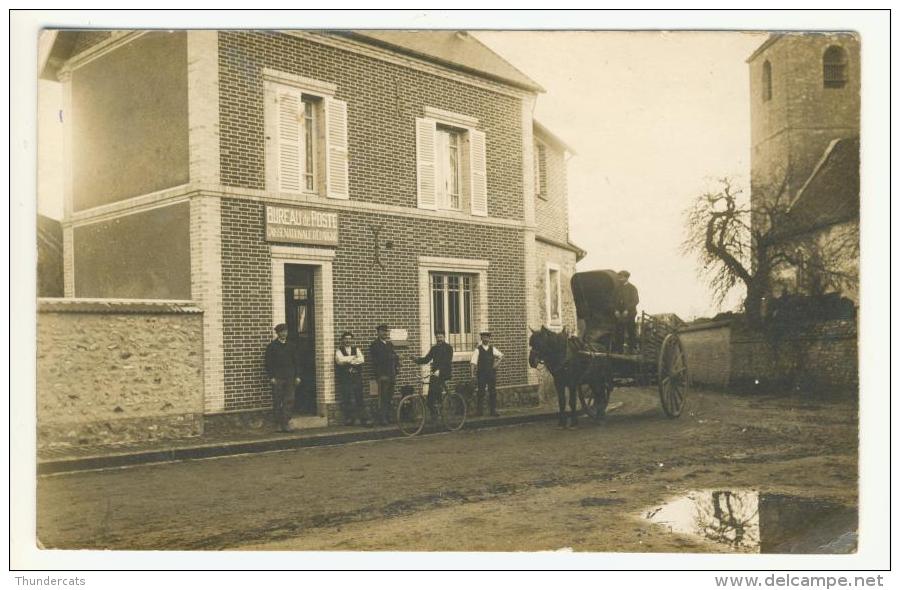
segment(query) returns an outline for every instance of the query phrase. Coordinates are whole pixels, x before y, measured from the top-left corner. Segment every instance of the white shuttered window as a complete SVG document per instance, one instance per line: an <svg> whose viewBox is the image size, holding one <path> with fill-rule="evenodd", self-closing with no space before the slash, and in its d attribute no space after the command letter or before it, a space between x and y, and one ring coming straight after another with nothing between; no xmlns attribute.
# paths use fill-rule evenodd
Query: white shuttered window
<svg viewBox="0 0 900 590"><path fill-rule="evenodd" d="M284 84L272 84L268 87L266 116L267 132L267 186L280 192L289 193L312 193L323 194L331 198L349 199L349 176L347 130L347 104L330 96L325 97L304 93L300 89Z"/></svg>
<svg viewBox="0 0 900 590"><path fill-rule="evenodd" d="M450 124L427 117L416 119L416 144L418 207L424 209L437 209L461 211L482 216L488 215L486 173L486 142L484 132L475 129Z"/></svg>

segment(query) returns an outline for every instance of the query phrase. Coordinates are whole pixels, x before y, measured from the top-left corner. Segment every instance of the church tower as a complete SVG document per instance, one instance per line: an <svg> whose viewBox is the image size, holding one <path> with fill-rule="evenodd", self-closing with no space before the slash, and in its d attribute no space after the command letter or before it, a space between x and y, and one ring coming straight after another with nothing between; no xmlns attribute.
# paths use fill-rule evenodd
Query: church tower
<svg viewBox="0 0 900 590"><path fill-rule="evenodd" d="M860 44L858 36L852 33L772 34L748 59L751 97L751 193L753 199L770 198L786 178L786 199L791 200L807 180L833 140L858 136L860 115Z"/></svg>

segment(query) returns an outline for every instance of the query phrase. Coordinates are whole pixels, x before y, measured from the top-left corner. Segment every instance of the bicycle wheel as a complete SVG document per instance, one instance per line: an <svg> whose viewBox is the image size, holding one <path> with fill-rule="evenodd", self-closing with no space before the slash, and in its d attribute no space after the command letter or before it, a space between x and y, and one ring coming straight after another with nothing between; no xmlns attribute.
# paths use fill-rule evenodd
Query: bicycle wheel
<svg viewBox="0 0 900 590"><path fill-rule="evenodd" d="M460 394L453 392L444 395L441 404L441 412L444 425L449 431L456 431L462 428L466 419L466 404L464 399Z"/></svg>
<svg viewBox="0 0 900 590"><path fill-rule="evenodd" d="M411 394L402 398L398 405L397 412L397 423L402 433L408 436L414 436L421 432L425 425L426 421L426 408L422 396L418 394Z"/></svg>

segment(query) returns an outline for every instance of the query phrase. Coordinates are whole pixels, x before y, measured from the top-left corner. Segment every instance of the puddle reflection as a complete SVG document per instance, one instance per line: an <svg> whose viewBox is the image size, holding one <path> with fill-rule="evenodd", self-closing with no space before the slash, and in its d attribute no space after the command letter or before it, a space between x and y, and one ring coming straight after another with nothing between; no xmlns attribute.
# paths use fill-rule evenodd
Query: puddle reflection
<svg viewBox="0 0 900 590"><path fill-rule="evenodd" d="M737 552L782 553L851 553L857 549L857 512L855 508L820 500L785 495L761 493L751 490L695 490L644 512L643 517L651 522L665 527L671 532L695 536L715 542Z"/></svg>

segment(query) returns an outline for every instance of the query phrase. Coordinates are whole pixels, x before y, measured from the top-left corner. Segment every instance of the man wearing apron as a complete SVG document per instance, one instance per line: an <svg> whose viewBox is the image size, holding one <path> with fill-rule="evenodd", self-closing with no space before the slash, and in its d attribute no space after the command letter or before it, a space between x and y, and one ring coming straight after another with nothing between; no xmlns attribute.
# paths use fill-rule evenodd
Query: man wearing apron
<svg viewBox="0 0 900 590"><path fill-rule="evenodd" d="M483 401L486 389L489 396L489 410L491 416L498 416L496 409L496 370L504 356L497 348L490 344L491 333L486 330L480 333L482 341L476 348L471 359L472 373L477 383L477 416L483 415Z"/></svg>

